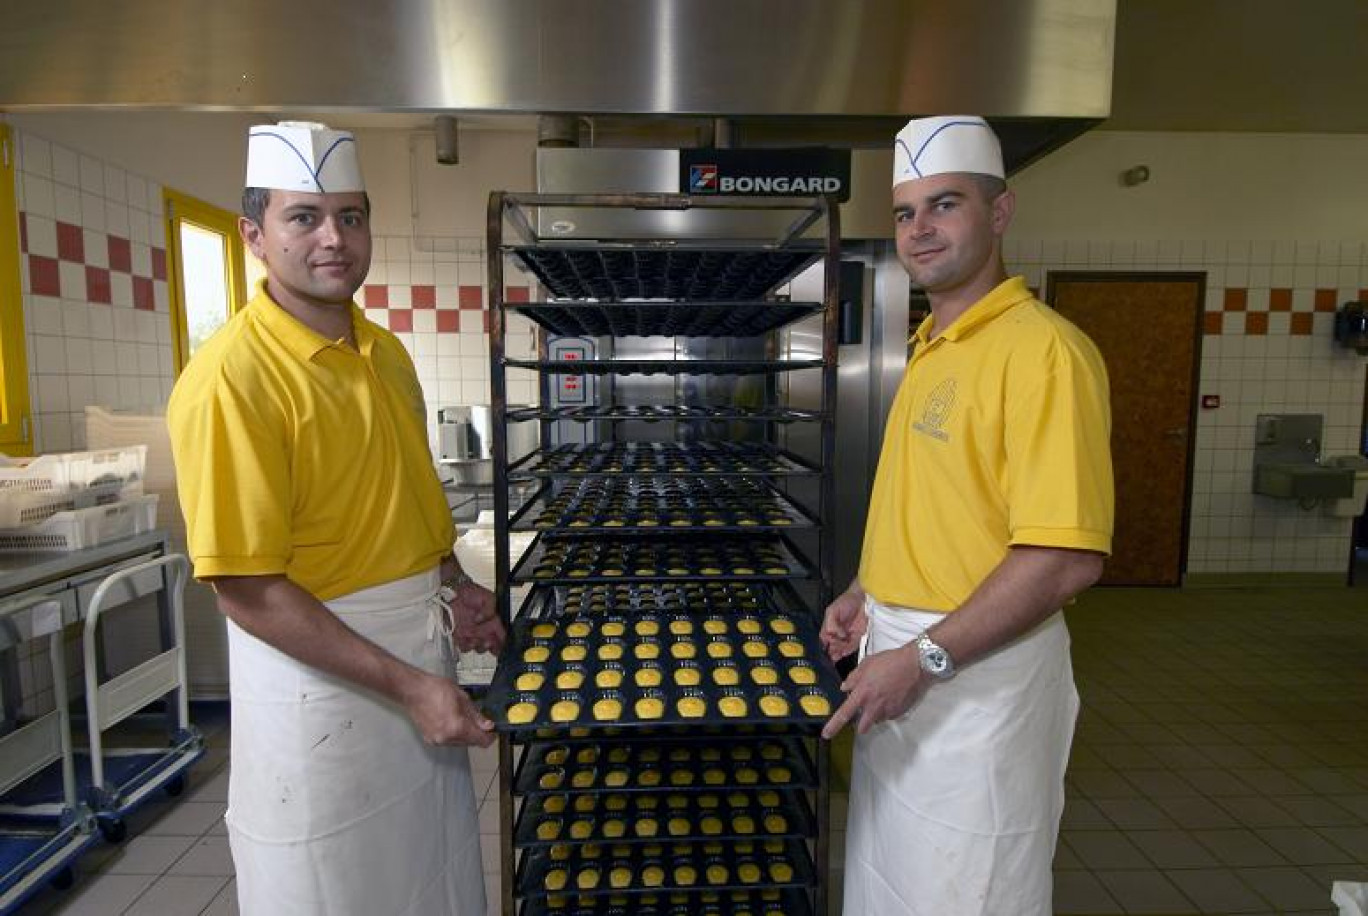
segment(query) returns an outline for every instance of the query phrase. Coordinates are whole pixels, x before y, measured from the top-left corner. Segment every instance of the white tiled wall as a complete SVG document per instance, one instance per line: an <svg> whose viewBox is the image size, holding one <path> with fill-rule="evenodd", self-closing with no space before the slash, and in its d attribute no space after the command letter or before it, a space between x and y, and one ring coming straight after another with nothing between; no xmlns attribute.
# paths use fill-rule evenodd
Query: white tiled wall
<svg viewBox="0 0 1368 916"><path fill-rule="evenodd" d="M165 238L160 184L25 132L18 133L17 188L22 231L23 298L36 451L56 451L84 447L83 408L91 402L122 409L153 409L165 403L173 380L173 358L165 264Z"/></svg>

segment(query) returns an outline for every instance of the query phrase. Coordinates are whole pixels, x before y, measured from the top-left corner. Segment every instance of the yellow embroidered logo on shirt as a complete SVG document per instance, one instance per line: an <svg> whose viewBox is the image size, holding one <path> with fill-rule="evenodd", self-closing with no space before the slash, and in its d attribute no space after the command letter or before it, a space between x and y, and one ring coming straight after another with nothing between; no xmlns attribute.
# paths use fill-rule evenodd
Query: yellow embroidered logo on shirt
<svg viewBox="0 0 1368 916"><path fill-rule="evenodd" d="M923 405L921 419L913 423L913 427L918 431L942 441L948 441L948 435L943 429L948 419L956 397L956 381L952 378L944 380L931 391Z"/></svg>

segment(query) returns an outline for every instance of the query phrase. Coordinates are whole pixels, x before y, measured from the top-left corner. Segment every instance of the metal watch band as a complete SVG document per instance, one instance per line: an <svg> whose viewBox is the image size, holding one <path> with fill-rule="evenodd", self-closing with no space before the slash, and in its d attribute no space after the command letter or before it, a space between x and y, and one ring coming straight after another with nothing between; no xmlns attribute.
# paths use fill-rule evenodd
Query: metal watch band
<svg viewBox="0 0 1368 916"><path fill-rule="evenodd" d="M949 679L955 672L955 667L949 652L932 640L927 634L923 633L915 640L919 656L920 668L938 679Z"/></svg>

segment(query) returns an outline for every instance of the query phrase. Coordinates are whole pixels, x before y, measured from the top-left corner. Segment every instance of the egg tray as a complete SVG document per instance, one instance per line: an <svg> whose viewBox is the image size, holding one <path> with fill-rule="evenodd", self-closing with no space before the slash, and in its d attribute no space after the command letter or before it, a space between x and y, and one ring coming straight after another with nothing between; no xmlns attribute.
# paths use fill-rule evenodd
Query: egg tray
<svg viewBox="0 0 1368 916"><path fill-rule="evenodd" d="M562 299L591 299L611 301L650 299L708 301L759 301L822 256L817 249L714 248L710 249L653 246L600 248L555 248L543 246L514 248L512 253L532 271L551 296Z"/></svg>
<svg viewBox="0 0 1368 916"><path fill-rule="evenodd" d="M553 495L544 493L528 502L509 524L515 531L556 529L559 534L654 534L677 529L703 530L712 533L750 533L791 528L811 528L814 524L812 518L777 491L745 478L735 486L727 487L735 478L698 479L639 488L606 486L588 482Z"/></svg>
<svg viewBox="0 0 1368 916"><path fill-rule="evenodd" d="M762 888L814 886L815 873L807 847L801 840L746 840L684 843L668 842L637 844L561 844L544 849L530 850L521 857L515 880L516 893L526 898L541 897L566 892L580 896L688 891L758 890ZM646 868L660 868L660 884L643 882ZM563 887L547 881L556 870L562 872ZM626 880L613 887L613 874L622 869ZM692 882L683 878L682 869L692 869Z"/></svg>
<svg viewBox="0 0 1368 916"><path fill-rule="evenodd" d="M524 901L519 912L523 916L813 916L808 891L791 888L770 888L756 891L647 893L602 895L598 896L556 895L535 898Z"/></svg>
<svg viewBox="0 0 1368 916"><path fill-rule="evenodd" d="M578 615L631 617L641 614L670 614L683 612L701 615L750 613L764 615L771 612L810 615L788 583L765 583L718 581L675 583L633 582L604 582L554 586L538 585L531 588L517 616L525 621Z"/></svg>
<svg viewBox="0 0 1368 916"><path fill-rule="evenodd" d="M780 535L761 533L750 536L735 535L667 534L663 536L621 536L585 538L539 535L510 574L515 585L539 582L554 584L582 581L659 580L688 581L700 580L773 581L795 578L813 578L812 566L798 555L795 547Z"/></svg>
<svg viewBox="0 0 1368 916"><path fill-rule="evenodd" d="M744 337L761 335L822 310L822 303L785 301L717 302L693 301L577 302L549 301L508 306L556 334L575 336L643 336Z"/></svg>
<svg viewBox="0 0 1368 916"><path fill-rule="evenodd" d="M589 406L531 407L515 409L508 412L508 420L514 422L536 420L566 420L585 423L596 420L654 422L704 421L734 420L788 423L819 421L823 416L821 412L787 407L771 407L755 408L727 405L708 406L700 405L587 405Z"/></svg>
<svg viewBox="0 0 1368 916"><path fill-rule="evenodd" d="M807 751L792 737L772 737L743 741L720 738L709 741L705 735L702 741L592 744L580 745L567 741L530 745L517 766L513 779L514 793L531 797L575 793L616 794L675 792L680 793L767 789L816 789L815 771ZM687 780L674 775L677 771L691 774ZM708 771L720 770L720 778ZM695 729L690 736L701 737ZM588 751L593 758L580 756Z"/></svg>
<svg viewBox="0 0 1368 916"><path fill-rule="evenodd" d="M772 446L762 444L710 441L694 443L656 442L625 442L580 444L568 443L533 452L509 469L514 476L591 476L614 475L656 476L665 475L747 476L816 475L818 469Z"/></svg>
<svg viewBox="0 0 1368 916"><path fill-rule="evenodd" d="M765 789L722 792L675 792L569 796L565 795L535 796L525 801L515 828L514 845L521 848L547 846L557 842L594 842L607 843L708 841L718 839L763 839L815 837L815 820L803 795L798 792Z"/></svg>

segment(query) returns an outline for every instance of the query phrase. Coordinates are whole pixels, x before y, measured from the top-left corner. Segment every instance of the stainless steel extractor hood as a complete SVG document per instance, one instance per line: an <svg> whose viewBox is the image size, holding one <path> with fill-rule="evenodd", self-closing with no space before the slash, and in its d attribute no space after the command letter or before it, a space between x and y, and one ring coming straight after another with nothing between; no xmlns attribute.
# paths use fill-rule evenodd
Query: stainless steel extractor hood
<svg viewBox="0 0 1368 916"><path fill-rule="evenodd" d="M0 41L0 108L125 107L257 110L343 110L731 116L754 118L876 118L963 110L994 117L1094 122L1109 115L1116 0L639 0L290 0L237 0L231 4L202 0L46 0L7 5Z"/></svg>

